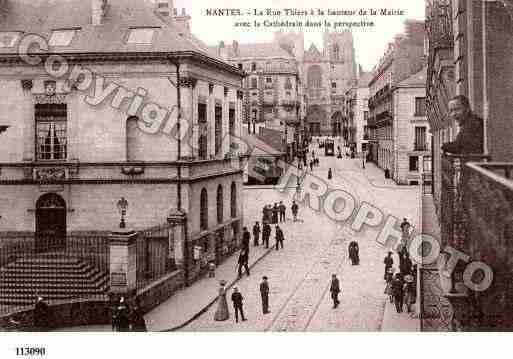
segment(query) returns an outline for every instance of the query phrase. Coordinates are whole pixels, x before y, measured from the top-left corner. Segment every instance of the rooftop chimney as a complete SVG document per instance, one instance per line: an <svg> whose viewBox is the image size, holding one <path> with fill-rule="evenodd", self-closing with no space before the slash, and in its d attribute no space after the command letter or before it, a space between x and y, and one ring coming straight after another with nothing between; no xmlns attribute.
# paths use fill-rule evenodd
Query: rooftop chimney
<svg viewBox="0 0 513 359"><path fill-rule="evenodd" d="M155 3L156 9L155 7L155 12L164 19L167 20L172 16L172 12L174 8L173 4L173 0L157 0Z"/></svg>
<svg viewBox="0 0 513 359"><path fill-rule="evenodd" d="M90 0L91 2L91 12L92 24L95 25L101 25L104 16L106 12L107 4L107 0Z"/></svg>
<svg viewBox="0 0 513 359"><path fill-rule="evenodd" d="M174 15L173 19L175 24L181 29L184 34L189 35L191 34L190 29L190 22L191 18L186 12L185 8L182 8L182 12L180 16L177 16L177 9L174 9Z"/></svg>

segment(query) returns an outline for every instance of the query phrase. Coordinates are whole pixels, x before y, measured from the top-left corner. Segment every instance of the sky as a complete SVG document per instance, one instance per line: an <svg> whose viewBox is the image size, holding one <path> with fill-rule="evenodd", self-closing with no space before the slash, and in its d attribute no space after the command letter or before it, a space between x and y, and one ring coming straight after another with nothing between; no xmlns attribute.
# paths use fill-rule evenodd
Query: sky
<svg viewBox="0 0 513 359"><path fill-rule="evenodd" d="M234 26L236 21L273 20L306 21L306 19L317 20L327 20L333 23L337 21L371 21L375 23L374 27L353 28L353 33L357 62L366 71L370 71L378 62L386 50L388 43L392 41L395 35L403 32L405 19L424 20L425 12L425 0L419 0L303 0L174 0L174 6L180 10L185 7L187 12L192 17L191 26L193 34L209 45L216 45L222 40L226 43L231 43L234 39L240 43L255 43L272 41L274 32L278 28L259 28L241 29ZM326 13L328 9L337 10L355 10L364 9L369 13L370 8L379 10L383 8L394 10L400 9L404 11L404 15L378 16L330 16L316 17L294 16L247 16L246 12L253 12L255 8L263 10L268 8L275 9L294 8L303 10L322 9ZM324 28L302 28L305 35L305 51L313 42L321 51L322 43ZM241 9L245 14L241 17L225 17L207 16L206 10L213 8L232 8Z"/></svg>

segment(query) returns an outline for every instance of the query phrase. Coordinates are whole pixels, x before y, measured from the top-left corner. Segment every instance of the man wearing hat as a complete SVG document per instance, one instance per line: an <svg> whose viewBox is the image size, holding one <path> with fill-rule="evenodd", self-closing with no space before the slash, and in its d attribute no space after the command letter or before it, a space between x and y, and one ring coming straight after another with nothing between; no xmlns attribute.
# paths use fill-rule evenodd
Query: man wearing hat
<svg viewBox="0 0 513 359"><path fill-rule="evenodd" d="M47 331L49 328L49 308L42 297L38 296L35 304L34 311L34 327L35 331Z"/></svg>
<svg viewBox="0 0 513 359"><path fill-rule="evenodd" d="M241 293L239 292L237 287L235 286L233 289L232 297L231 298L233 303L235 315L236 323L238 323L238 313L240 312L242 320L242 321L246 321L246 318L244 317L243 306L243 297Z"/></svg>
<svg viewBox="0 0 513 359"><path fill-rule="evenodd" d="M265 276L263 276L262 281L260 284L260 290L262 301L263 314L267 314L270 313L269 308L269 291L268 278Z"/></svg>
<svg viewBox="0 0 513 359"><path fill-rule="evenodd" d="M338 296L340 292L340 287L338 277L337 279L336 274L332 274L332 277L330 289L331 296L333 300L334 303L333 308L337 308L337 307L339 304Z"/></svg>

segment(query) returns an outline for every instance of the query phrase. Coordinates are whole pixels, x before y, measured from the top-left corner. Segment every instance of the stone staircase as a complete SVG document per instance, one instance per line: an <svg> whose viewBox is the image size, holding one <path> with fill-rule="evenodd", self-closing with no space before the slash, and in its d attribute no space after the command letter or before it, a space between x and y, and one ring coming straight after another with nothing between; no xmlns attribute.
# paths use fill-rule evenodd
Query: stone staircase
<svg viewBox="0 0 513 359"><path fill-rule="evenodd" d="M34 303L36 295L44 297L47 302L101 296L108 292L109 281L108 274L82 260L70 257L60 253L44 253L46 254L32 255L12 262L0 269L0 305L30 305Z"/></svg>

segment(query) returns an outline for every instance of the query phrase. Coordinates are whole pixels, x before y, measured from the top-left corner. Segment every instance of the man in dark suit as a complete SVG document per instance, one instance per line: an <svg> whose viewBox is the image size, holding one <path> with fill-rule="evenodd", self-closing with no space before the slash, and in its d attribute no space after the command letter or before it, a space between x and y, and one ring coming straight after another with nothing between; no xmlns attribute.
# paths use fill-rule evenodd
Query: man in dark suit
<svg viewBox="0 0 513 359"><path fill-rule="evenodd" d="M332 274L331 286L330 287L331 298L332 298L334 303L333 308L337 308L337 307L339 304L338 296L340 292L340 287L338 277L337 279L336 274Z"/></svg>
<svg viewBox="0 0 513 359"><path fill-rule="evenodd" d="M283 250L284 235L281 229L278 225L276 225L275 234L276 243L275 244L275 249L278 250L280 245Z"/></svg>
<svg viewBox="0 0 513 359"><path fill-rule="evenodd" d="M460 130L456 138L453 142L445 143L442 147L442 151L457 154L480 154L484 152L484 131L483 120L472 113L467 96L459 95L452 98L448 104L450 118L458 122L460 126Z"/></svg>
<svg viewBox="0 0 513 359"><path fill-rule="evenodd" d="M263 276L262 281L260 284L260 291L262 300L262 304L263 314L267 314L270 313L269 308L269 291L268 278L265 276Z"/></svg>
<svg viewBox="0 0 513 359"><path fill-rule="evenodd" d="M253 232L254 246L258 246L259 244L260 231L261 232L260 226L258 222L257 221L253 227Z"/></svg>
<svg viewBox="0 0 513 359"><path fill-rule="evenodd" d="M395 278L392 282L392 295L393 295L397 313L401 313L402 312L403 302L404 293L403 288L403 281L401 276L398 272L398 274L396 274Z"/></svg>
<svg viewBox="0 0 513 359"><path fill-rule="evenodd" d="M263 232L262 236L263 244L264 244L266 249L270 248L269 247L269 240L271 233L271 226L266 222L263 227Z"/></svg>
<svg viewBox="0 0 513 359"><path fill-rule="evenodd" d="M242 250L247 249L249 252L249 245L251 236L247 228L248 227L243 227L242 244Z"/></svg>
<svg viewBox="0 0 513 359"><path fill-rule="evenodd" d="M231 298L233 303L235 315L236 322L238 323L238 315L240 311L240 313L242 320L242 321L246 321L246 318L244 317L243 306L243 299L244 299L241 293L239 292L237 287L234 287L233 290L232 296Z"/></svg>
<svg viewBox="0 0 513 359"><path fill-rule="evenodd" d="M244 266L247 276L250 276L248 264L249 259L249 255L248 250L243 248L240 253L238 261L238 277L240 278L242 275L242 269Z"/></svg>

